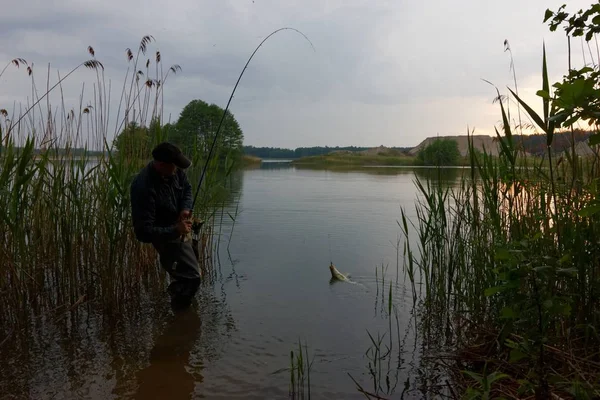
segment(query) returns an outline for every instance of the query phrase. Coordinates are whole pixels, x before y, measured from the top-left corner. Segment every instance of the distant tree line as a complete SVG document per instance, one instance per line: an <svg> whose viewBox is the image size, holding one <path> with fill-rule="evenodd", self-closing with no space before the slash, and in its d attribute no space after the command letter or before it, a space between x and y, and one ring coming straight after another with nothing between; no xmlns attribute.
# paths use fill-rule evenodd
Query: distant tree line
<svg viewBox="0 0 600 400"><path fill-rule="evenodd" d="M275 147L266 147L244 146L243 149L244 154L261 158L285 158L294 159L303 157L324 155L334 151L344 151L359 152L373 148L371 147L364 147L350 146L342 147L338 146L334 147L325 146L303 147L299 147L295 149L291 149ZM390 148L405 152L411 148L401 147L392 147Z"/></svg>
<svg viewBox="0 0 600 400"><path fill-rule="evenodd" d="M578 143L587 140L588 138L593 132L580 129L574 129L573 132L568 131L564 132L555 132L554 135L551 147L554 152L561 152L568 149L572 146L572 142ZM513 143L519 148L531 154L538 155L546 154L547 146L546 142L547 138L545 134L533 134L531 135L513 135Z"/></svg>
<svg viewBox="0 0 600 400"><path fill-rule="evenodd" d="M87 156L92 157L97 157L106 153L104 151L90 150L85 148L79 147L60 148L56 147L52 147L51 149L47 150L37 148L33 150L33 154L38 155L42 154L43 152L48 151L50 155L54 155L61 156L67 155L77 157ZM18 155L23 151L23 147L17 146L13 149ZM0 153L5 150L0 142Z"/></svg>

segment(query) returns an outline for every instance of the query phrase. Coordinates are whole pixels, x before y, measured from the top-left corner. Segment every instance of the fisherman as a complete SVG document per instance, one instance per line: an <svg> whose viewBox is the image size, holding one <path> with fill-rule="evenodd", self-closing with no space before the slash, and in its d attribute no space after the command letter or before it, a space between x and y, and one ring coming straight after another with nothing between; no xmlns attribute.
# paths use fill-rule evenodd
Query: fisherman
<svg viewBox="0 0 600 400"><path fill-rule="evenodd" d="M201 277L198 262L190 240L183 240L184 237L188 237L192 227L191 217L192 197L192 188L184 171L191 165L191 161L185 157L178 147L168 142L162 142L152 150L153 160L148 163L134 179L131 185L131 202L133 225L137 240L144 243L151 243L158 252L161 266L169 273L171 280L168 290L173 308L188 308L199 287Z"/></svg>

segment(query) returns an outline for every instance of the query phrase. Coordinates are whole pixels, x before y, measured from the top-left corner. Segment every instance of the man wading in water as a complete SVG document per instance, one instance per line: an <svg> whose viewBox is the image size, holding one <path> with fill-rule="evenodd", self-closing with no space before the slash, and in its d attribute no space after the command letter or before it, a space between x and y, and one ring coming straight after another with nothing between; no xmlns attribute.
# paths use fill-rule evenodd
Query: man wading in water
<svg viewBox="0 0 600 400"><path fill-rule="evenodd" d="M191 240L182 241L182 236L188 235L191 229L192 188L184 171L191 165L191 161L185 157L177 146L164 141L152 150L153 161L148 163L133 180L131 187L132 218L136 237L140 242L152 244L159 254L161 266L169 273L171 280L168 290L171 297L171 303L174 308L185 308L189 306L200 284L200 275L198 261L193 249Z"/></svg>

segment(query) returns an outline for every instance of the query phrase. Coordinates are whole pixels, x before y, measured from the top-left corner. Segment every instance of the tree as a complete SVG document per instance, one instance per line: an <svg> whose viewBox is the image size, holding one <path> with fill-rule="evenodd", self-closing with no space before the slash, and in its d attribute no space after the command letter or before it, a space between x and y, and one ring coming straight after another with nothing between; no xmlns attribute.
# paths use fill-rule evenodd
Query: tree
<svg viewBox="0 0 600 400"><path fill-rule="evenodd" d="M209 104L201 100L193 100L184 107L180 114L178 121L173 124L162 125L159 117L153 118L148 126L141 126L135 122L130 123L118 134L113 143L119 154L128 159L147 159L150 155L152 148L157 144L163 141L169 141L179 146L184 153L196 160L205 158L208 154L224 110L214 104ZM243 153L243 132L232 114L228 111L226 115L212 156L216 158L227 156L233 161L240 158Z"/></svg>
<svg viewBox="0 0 600 400"><path fill-rule="evenodd" d="M223 114L223 109L215 104L209 104L201 100L192 100L183 108L178 120L175 124L174 129L170 136L170 140L180 146L185 153L190 154L197 154L201 157L207 156ZM216 145L220 149L222 154L233 154L237 156L241 155L243 151L243 133L238 123L232 113L228 111L223 122Z"/></svg>
<svg viewBox="0 0 600 400"><path fill-rule="evenodd" d="M129 159L136 158L147 158L150 151L150 137L148 128L140 126L136 122L132 122L124 128L122 132L117 135L113 143L119 154Z"/></svg>
<svg viewBox="0 0 600 400"><path fill-rule="evenodd" d="M460 153L458 149L458 144L455 140L449 139L438 139L419 151L417 158L419 162L425 165L448 166L457 164L460 157Z"/></svg>
<svg viewBox="0 0 600 400"><path fill-rule="evenodd" d="M113 143L119 154L128 159L148 159L154 146L163 141L168 140L169 136L174 130L174 126L171 124L162 125L159 117L153 118L148 127L141 126L135 121L130 122L115 138Z"/></svg>

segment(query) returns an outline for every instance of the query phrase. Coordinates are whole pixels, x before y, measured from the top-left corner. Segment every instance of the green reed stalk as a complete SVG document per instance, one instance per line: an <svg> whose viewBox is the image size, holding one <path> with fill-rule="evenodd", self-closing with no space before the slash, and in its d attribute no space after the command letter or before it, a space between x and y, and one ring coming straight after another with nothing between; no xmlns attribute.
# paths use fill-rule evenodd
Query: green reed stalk
<svg viewBox="0 0 600 400"><path fill-rule="evenodd" d="M298 344L298 352L295 358L294 355L294 351L290 350L290 381L289 396L293 399L303 399L307 398L310 400L311 396L311 392L310 373L314 359L309 362L308 347L305 343L305 351L303 354L301 341L299 339ZM306 359L304 358L304 354L306 355Z"/></svg>
<svg viewBox="0 0 600 400"><path fill-rule="evenodd" d="M544 132L547 156L536 158L522 154L514 145L510 123L501 100L502 129L496 131L500 155L494 157L486 151L480 155L476 155L469 140L471 173L462 177L451 190L429 181L416 180L420 200L416 207L417 216L415 226L420 254L418 260L410 258L408 224L403 210L401 227L407 243L405 269L414 285L417 273L424 286L423 295L419 293L428 337L435 338L444 337L454 346L457 356L488 365L511 375L516 383L510 394L519 389L538 398L547 398L551 390L562 395L583 379L589 384L578 393L583 398L592 398L600 389L597 384L600 374L597 352L600 336L591 333L600 321L600 301L597 295L600 285L598 269L600 224L599 188L597 184L596 151L589 159L573 154L572 147L563 156L569 162L555 161L552 144L555 137L555 122L558 118L556 103L544 93L549 90L546 60L544 49L542 79L543 116L539 116L513 92L518 102ZM593 123L595 133L600 127Z"/></svg>
<svg viewBox="0 0 600 400"><path fill-rule="evenodd" d="M0 131L3 135L0 145L0 203L8 205L0 214L0 253L3 263L0 273L0 326L6 327L24 322L26 313L65 309L82 301L95 301L109 312L121 309L128 301L143 292L142 281L153 287L164 284L164 274L156 274L156 251L149 245L139 243L134 237L130 213L129 187L134 176L149 160L150 147L165 139L167 134L162 129L162 96L167 75L178 70L178 66L171 67L166 74L149 77L150 69L146 68L146 76L138 71L136 57L132 75L127 72L119 106L115 132L109 131L110 101L110 88L105 81L102 64L94 59L81 65L97 74L89 106L84 106L83 97L78 109L69 109L62 98L55 117L48 93L35 97L35 102L23 113L9 120L6 110L0 111ZM200 239L201 269L207 275L210 270L215 237L213 228L216 211L227 196L225 183L234 170L229 161L224 164L221 157L215 157L207 171L207 179L202 200L194 212L206 221ZM125 136L128 151L120 154L108 140L132 124L149 129L151 135L149 143L139 146L134 136ZM138 58L146 55L152 37L143 37L138 50ZM156 71L162 71L162 63L158 51L155 58ZM62 89L62 83L68 74L55 85L47 84L49 90ZM197 176L199 171L193 167L188 174ZM133 53L128 49L129 61L134 61ZM47 111L42 108L44 97L47 101ZM197 151L194 158L203 157ZM221 145L216 150L222 155ZM90 48L89 53L94 57L94 51ZM149 57L145 65L152 64Z"/></svg>

